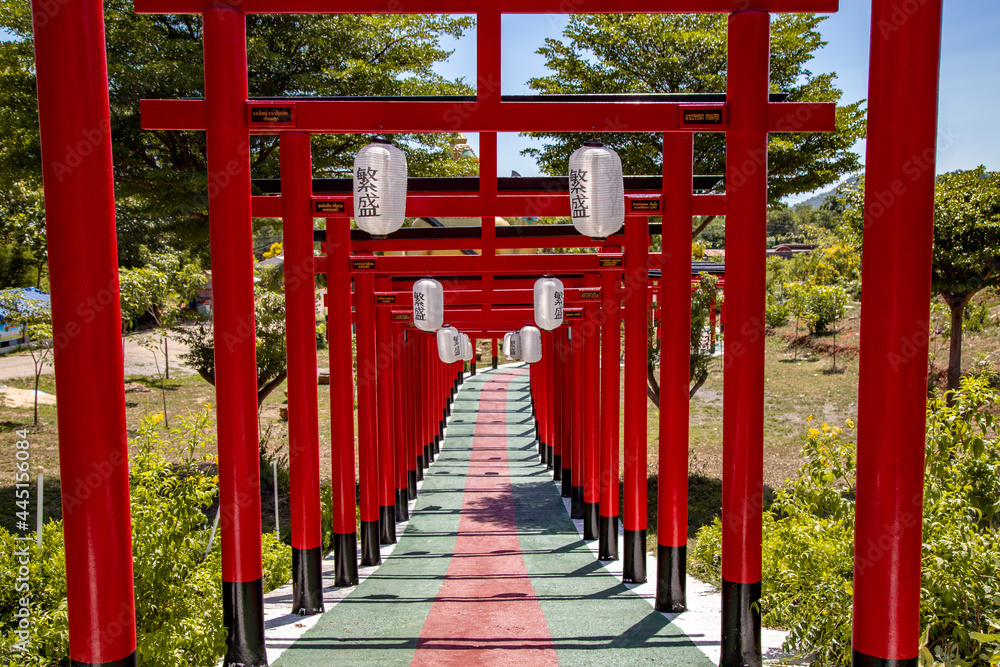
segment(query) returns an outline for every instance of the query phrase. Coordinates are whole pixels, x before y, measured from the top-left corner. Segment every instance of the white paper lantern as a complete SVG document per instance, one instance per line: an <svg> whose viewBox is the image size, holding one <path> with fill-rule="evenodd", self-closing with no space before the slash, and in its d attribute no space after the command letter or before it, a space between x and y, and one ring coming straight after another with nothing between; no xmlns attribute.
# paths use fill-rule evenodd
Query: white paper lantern
<svg viewBox="0 0 1000 667"><path fill-rule="evenodd" d="M463 333L462 335L463 341L463 354L462 359L467 362L471 362L473 358L473 347L470 339L468 335Z"/></svg>
<svg viewBox="0 0 1000 667"><path fill-rule="evenodd" d="M526 325L520 330L519 335L521 350L521 360L531 364L540 361L542 357L542 348L541 333L539 329L534 326Z"/></svg>
<svg viewBox="0 0 1000 667"><path fill-rule="evenodd" d="M359 227L375 237L383 237L399 229L404 222L407 190L407 168L405 154L386 140L376 139L357 153L353 166L353 185L354 219Z"/></svg>
<svg viewBox="0 0 1000 667"><path fill-rule="evenodd" d="M623 226L625 213L623 172L620 158L615 151L598 142L587 142L571 155L569 161L569 185L572 223L581 234L597 239L603 239L617 232Z"/></svg>
<svg viewBox="0 0 1000 667"><path fill-rule="evenodd" d="M564 300L564 292L563 283L555 277L547 276L537 280L534 285L534 317L536 325L541 329L551 331L559 327L563 323Z"/></svg>
<svg viewBox="0 0 1000 667"><path fill-rule="evenodd" d="M439 356L442 362L447 364L451 364L461 360L463 355L462 335L456 328L449 326L444 326L437 330L436 338Z"/></svg>
<svg viewBox="0 0 1000 667"><path fill-rule="evenodd" d="M428 278L424 278L415 282L412 290L413 304L413 322L416 327L424 331L431 332L435 331L441 327L443 322L443 287L439 281Z"/></svg>
<svg viewBox="0 0 1000 667"><path fill-rule="evenodd" d="M510 357L510 339L513 333L506 333L503 338L501 349L503 356L509 359Z"/></svg>

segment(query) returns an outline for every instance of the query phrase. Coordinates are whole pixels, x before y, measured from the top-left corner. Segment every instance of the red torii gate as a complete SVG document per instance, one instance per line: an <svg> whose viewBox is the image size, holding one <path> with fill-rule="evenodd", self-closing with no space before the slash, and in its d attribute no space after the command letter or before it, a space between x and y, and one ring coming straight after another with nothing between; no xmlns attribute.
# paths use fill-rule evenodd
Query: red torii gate
<svg viewBox="0 0 1000 667"><path fill-rule="evenodd" d="M481 248L484 261L479 270L538 272L538 266L494 255L497 235L492 216L522 207L497 191L496 131L593 132L614 117L617 130L665 132L664 182L665 252L689 254L689 219L710 196L729 220L728 282L742 293L727 305L726 381L741 390L724 395L723 665L758 664L760 553L764 232L767 133L829 129L834 113L829 105L768 103L769 11L836 11L837 0L581 0L570 5L552 0L498 0L478 8L458 0L412 0L406 13L478 12L479 89L474 99L435 101L313 100L252 102L246 88L245 13L380 13L404 11L375 0L355 0L334 10L323 0L245 0L229 7L214 0L137 0L138 12L201 13L204 19L206 99L143 102L144 127L207 130L216 323L219 435L225 613L231 660L262 665L262 621L254 611L260 591L259 500L256 476L256 420L250 227L249 134L258 133L480 131L482 156L479 192L453 208L457 215L484 215ZM74 665L135 665L135 642L126 445L109 111L101 2L97 0L32 1L59 397L60 453L64 498L71 660ZM862 317L855 592L854 663L858 665L915 665L917 652L923 427L934 169L912 174L913 159L933 165L942 0L908 3L902 11L892 0L873 0L867 192L883 203L865 211L868 254L878 248L878 263L866 258L866 299ZM673 102L505 101L500 94L500 16L504 13L731 12L727 103L696 106ZM644 521L629 526L629 514L645 515L642 418L626 420L626 578L644 579ZM727 131L726 195L672 196L671 186L689 177L691 131ZM660 371L668 408L661 412L661 442L669 443L661 462L669 476L686 451L686 366L669 357ZM638 356L644 356L645 309L626 306L626 406L640 416L646 412ZM664 319L678 325L688 316L689 280L676 261L663 265ZM625 291L646 285L647 231L632 221L626 225ZM660 530L661 567L682 568L683 532L679 503ZM421 258L383 258L389 271L412 271ZM674 349L681 326L666 327L664 345ZM661 494L679 494L679 479ZM80 165L66 172L67 155Z"/></svg>

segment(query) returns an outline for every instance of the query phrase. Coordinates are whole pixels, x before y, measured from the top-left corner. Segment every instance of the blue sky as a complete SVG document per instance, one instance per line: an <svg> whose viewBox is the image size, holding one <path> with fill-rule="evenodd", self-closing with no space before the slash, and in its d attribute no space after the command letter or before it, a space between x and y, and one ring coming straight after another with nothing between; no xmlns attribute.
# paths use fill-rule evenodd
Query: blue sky
<svg viewBox="0 0 1000 667"><path fill-rule="evenodd" d="M938 172L944 172L984 165L991 170L1000 170L1000 40L1000 3L995 0L945 0L943 30ZM821 29L828 45L817 53L812 65L813 72L836 72L846 102L867 98L868 60L871 0L841 0L841 10L823 22ZM559 38L568 20L564 15L509 15L503 17L503 94L530 93L526 85L529 78L546 74L543 58L535 53L547 37ZM437 68L440 73L451 78L463 76L470 82L475 80L475 30L459 40L447 40L445 48L454 49L454 54ZM509 175L514 169L524 176L537 175L538 170L532 159L520 155L520 150L533 144L531 140L512 134L502 134L498 141L500 175ZM477 148L477 136L469 135L470 143ZM855 149L863 155L865 146L861 141Z"/></svg>
<svg viewBox="0 0 1000 667"><path fill-rule="evenodd" d="M1000 42L996 35L1000 25L1000 4L995 0L946 0L943 31L939 123L940 146L938 171L943 172L985 165L992 170L1000 170ZM814 72L836 72L846 102L866 99L868 95L868 64L871 0L841 0L841 10L823 22L821 30L828 45L817 53L811 67ZM529 78L546 74L543 58L535 53L547 37L560 37L568 18L564 16L510 16L503 18L503 94L530 93L526 84ZM529 139L506 133L498 139L499 175L509 175L512 169L525 176L539 174L534 161L519 154L521 149L535 144ZM475 80L475 34L473 30L460 41L451 40L447 47L456 49L449 61L440 65L437 70L448 77L465 76L470 82ZM855 150L864 155L864 142L859 142ZM476 136L470 135L470 143L476 146ZM809 197L804 195L792 201Z"/></svg>

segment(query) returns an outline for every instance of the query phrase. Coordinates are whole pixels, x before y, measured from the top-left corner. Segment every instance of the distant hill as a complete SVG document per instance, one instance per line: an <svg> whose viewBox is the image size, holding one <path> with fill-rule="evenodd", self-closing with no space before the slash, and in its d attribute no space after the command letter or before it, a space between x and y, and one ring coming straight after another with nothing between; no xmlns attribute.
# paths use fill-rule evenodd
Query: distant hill
<svg viewBox="0 0 1000 667"><path fill-rule="evenodd" d="M820 208L827 198L834 194L843 184L837 185L810 198L799 203L798 205L807 206L815 208ZM859 176L852 176L843 183L848 184L853 185L859 181Z"/></svg>

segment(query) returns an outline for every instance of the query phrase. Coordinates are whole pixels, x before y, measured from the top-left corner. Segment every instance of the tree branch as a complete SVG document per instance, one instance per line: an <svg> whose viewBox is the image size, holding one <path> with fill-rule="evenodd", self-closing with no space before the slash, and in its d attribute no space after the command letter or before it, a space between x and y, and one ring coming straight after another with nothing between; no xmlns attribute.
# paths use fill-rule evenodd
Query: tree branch
<svg viewBox="0 0 1000 667"><path fill-rule="evenodd" d="M652 403L658 407L660 404L660 386L656 379L653 366L647 364L647 396Z"/></svg>
<svg viewBox="0 0 1000 667"><path fill-rule="evenodd" d="M703 232L708 225L715 220L717 216L713 215L706 217L692 233L692 239L694 239Z"/></svg>
<svg viewBox="0 0 1000 667"><path fill-rule="evenodd" d="M263 402L271 392L287 378L287 370L282 370L279 375L266 384L263 388L258 391L258 407L259 409Z"/></svg>

